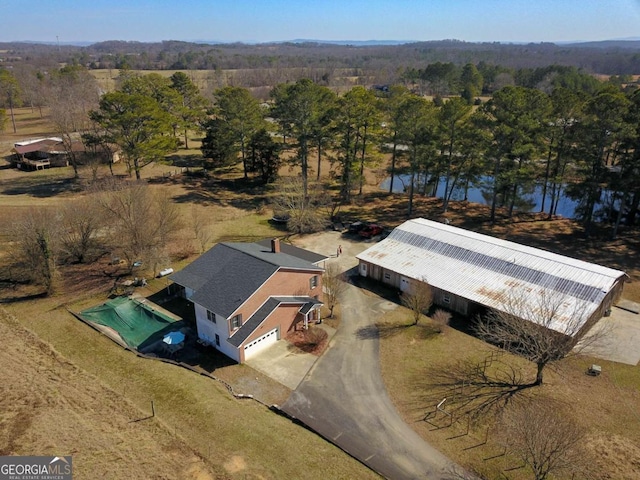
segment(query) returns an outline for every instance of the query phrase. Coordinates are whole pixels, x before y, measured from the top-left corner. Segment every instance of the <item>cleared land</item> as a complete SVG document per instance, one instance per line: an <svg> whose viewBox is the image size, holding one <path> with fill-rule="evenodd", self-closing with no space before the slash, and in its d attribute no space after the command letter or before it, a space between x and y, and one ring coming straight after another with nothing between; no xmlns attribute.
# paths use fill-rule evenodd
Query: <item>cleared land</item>
<svg viewBox="0 0 640 480"><path fill-rule="evenodd" d="M467 435L467 418L460 415L450 427L450 419L443 413L424 419L427 412L433 412L437 403L447 396L449 402L456 400L436 385L461 362L467 360L481 363L496 350L471 336L449 327L441 334L434 333L427 323L399 328L388 328L389 325L408 324L410 312L401 307L383 319L382 331L390 333L381 337L381 358L383 378L394 403L405 419L422 437L465 466L473 468L491 478L527 479L531 476L518 459L504 454L503 446L498 440L499 430L493 426L498 413L483 415L471 424ZM546 372L544 385L511 399L511 405L526 402L533 408L538 404L553 402L564 417L568 416L587 429L584 457L586 464L590 465L594 479L636 479L640 466L640 397L637 392L640 381L640 368L584 357L562 361L557 369ZM487 370L503 368L499 363L513 365L530 378L535 375L535 366L505 353ZM602 365L603 373L598 377L587 376L585 371L593 362ZM457 395L464 396L465 390L461 387Z"/></svg>

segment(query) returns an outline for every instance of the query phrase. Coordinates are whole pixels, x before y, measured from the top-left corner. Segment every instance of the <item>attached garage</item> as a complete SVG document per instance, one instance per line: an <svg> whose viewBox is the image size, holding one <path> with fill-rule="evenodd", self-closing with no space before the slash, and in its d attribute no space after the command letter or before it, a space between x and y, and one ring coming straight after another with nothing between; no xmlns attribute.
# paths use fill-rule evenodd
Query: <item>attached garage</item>
<svg viewBox="0 0 640 480"><path fill-rule="evenodd" d="M244 359L246 360L250 358L261 351L274 344L280 339L279 330L277 326L276 328L259 337L251 342L244 346Z"/></svg>

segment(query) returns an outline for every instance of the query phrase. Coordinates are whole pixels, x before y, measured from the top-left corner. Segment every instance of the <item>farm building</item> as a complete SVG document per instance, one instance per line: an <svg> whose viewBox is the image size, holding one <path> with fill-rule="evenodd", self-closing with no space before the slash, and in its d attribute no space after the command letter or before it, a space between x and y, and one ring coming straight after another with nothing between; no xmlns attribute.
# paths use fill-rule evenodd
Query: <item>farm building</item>
<svg viewBox="0 0 640 480"><path fill-rule="evenodd" d="M488 308L510 313L514 295L519 297L521 317L535 322L541 298L557 298L553 318L546 326L563 334L575 334L589 327L608 312L621 294L626 274L620 271L436 222L418 218L406 222L398 227L385 239L358 255L360 276L374 279L403 291L409 290L414 282L426 282L431 286L434 304L470 317Z"/></svg>
<svg viewBox="0 0 640 480"><path fill-rule="evenodd" d="M198 337L239 363L274 343L293 329L306 327L312 321L318 321L321 303L323 268L317 265L327 257L282 243L277 239L259 243L219 243L182 270L168 277L180 286L184 297L194 304Z"/></svg>
<svg viewBox="0 0 640 480"><path fill-rule="evenodd" d="M83 143L79 141L72 142L69 150L60 137L50 137L16 142L11 152L13 153L11 160L14 165L21 169L28 170L36 170L54 167L64 167L69 165L69 157L72 152L78 157L83 157L87 152ZM108 157L107 160L114 163L119 160L119 153L117 147L109 145L107 149L102 149L100 153L104 156Z"/></svg>

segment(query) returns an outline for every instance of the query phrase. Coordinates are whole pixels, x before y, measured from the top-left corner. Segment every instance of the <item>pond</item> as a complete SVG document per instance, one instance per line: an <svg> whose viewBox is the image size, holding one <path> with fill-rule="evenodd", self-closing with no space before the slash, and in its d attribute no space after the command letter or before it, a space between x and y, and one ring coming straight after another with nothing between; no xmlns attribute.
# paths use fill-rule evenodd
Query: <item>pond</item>
<svg viewBox="0 0 640 480"><path fill-rule="evenodd" d="M522 212L540 212L542 204L543 186L539 184L525 192L520 191L515 203L515 209ZM467 198L469 202L490 205L492 198L492 177L487 176L470 185L467 191ZM568 197L565 193L564 186L560 192L556 214L563 217L572 219L576 217L576 210L579 206L579 202ZM398 193L408 192L411 176L407 174L394 176L393 192ZM464 187L460 186L454 189L451 200L455 201L464 200ZM417 175L414 188L416 193L424 191L424 175ZM611 192L604 191L602 201L596 206L601 208L611 204ZM442 199L445 189L445 179L441 177L437 191L437 197ZM391 177L387 177L378 187L382 190L389 190ZM550 206L550 189L548 189L545 201L545 210L547 213ZM431 192L434 184L429 184L426 192Z"/></svg>

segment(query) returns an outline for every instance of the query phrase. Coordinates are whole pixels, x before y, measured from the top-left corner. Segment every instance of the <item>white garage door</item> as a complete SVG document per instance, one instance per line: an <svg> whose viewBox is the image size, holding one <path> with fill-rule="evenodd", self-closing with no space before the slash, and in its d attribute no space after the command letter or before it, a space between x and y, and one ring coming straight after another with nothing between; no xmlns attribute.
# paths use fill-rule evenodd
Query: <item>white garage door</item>
<svg viewBox="0 0 640 480"><path fill-rule="evenodd" d="M268 346L272 345L278 341L278 328L276 328L254 340L244 346L245 360L268 347Z"/></svg>

